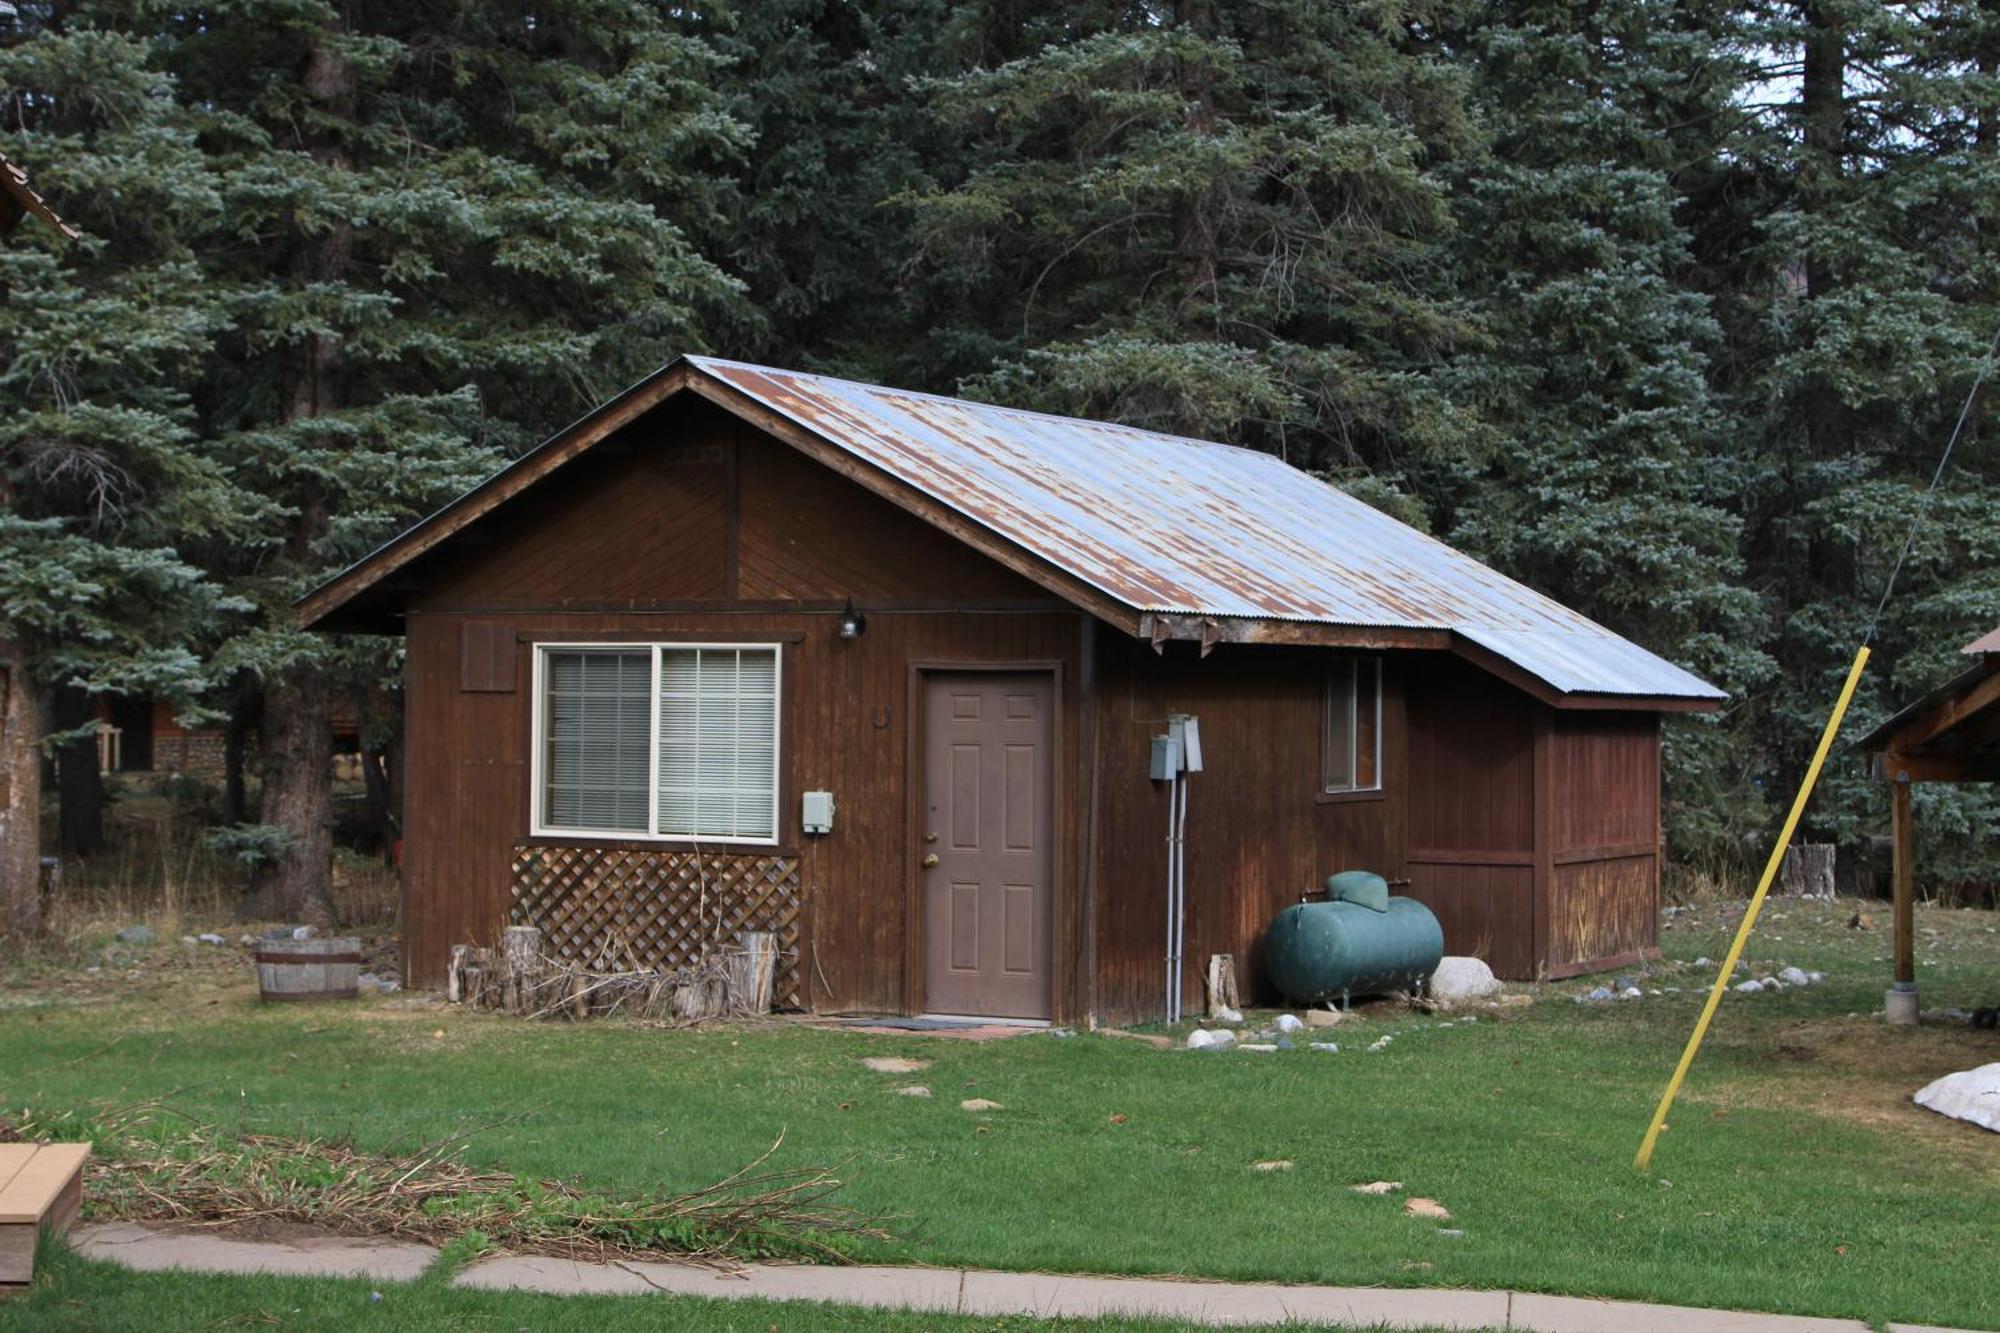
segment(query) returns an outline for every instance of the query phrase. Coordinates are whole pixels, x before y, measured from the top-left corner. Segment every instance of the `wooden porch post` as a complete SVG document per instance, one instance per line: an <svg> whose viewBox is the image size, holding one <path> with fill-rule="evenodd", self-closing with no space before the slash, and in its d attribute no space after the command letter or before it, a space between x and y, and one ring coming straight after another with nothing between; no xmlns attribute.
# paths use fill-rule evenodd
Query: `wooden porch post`
<svg viewBox="0 0 2000 1333"><path fill-rule="evenodd" d="M1894 927L1893 984L1885 999L1885 1016L1892 1025L1914 1025L1918 1020L1918 1002L1914 968L1914 905L1913 825L1910 781L1899 775L1892 778L1892 882Z"/></svg>

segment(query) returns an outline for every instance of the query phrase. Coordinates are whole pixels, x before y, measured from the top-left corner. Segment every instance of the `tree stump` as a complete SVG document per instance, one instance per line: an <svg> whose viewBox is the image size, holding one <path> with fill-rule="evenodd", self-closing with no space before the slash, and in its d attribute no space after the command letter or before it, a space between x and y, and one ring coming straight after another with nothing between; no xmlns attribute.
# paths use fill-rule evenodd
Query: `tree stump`
<svg viewBox="0 0 2000 1333"><path fill-rule="evenodd" d="M743 1013L762 1014L770 1011L775 978L778 949L775 935L769 932L745 931L737 935L739 951L728 959L727 991L729 1008Z"/></svg>
<svg viewBox="0 0 2000 1333"><path fill-rule="evenodd" d="M527 926L509 926L502 931L502 1004L507 1011L518 1014L527 1014L536 1011L542 972L540 929Z"/></svg>
<svg viewBox="0 0 2000 1333"><path fill-rule="evenodd" d="M1212 1015L1223 1007L1240 1010L1241 1005L1233 954L1218 954L1210 956L1206 974L1207 1010Z"/></svg>
<svg viewBox="0 0 2000 1333"><path fill-rule="evenodd" d="M1793 897L1832 899L1835 889L1835 846L1831 844L1796 844L1787 848L1780 868L1779 887L1782 892Z"/></svg>

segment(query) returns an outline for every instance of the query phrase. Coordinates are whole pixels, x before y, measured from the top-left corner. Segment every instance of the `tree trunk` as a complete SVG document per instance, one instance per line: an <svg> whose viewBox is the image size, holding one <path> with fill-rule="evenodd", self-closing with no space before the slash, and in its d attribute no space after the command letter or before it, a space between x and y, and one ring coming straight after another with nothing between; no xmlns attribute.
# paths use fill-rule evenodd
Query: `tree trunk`
<svg viewBox="0 0 2000 1333"><path fill-rule="evenodd" d="M332 689L324 671L316 666L301 666L265 684L261 763L263 782L261 822L285 829L292 843L275 861L259 866L253 880L253 913L263 919L298 920L325 927L334 924L330 878L333 812L330 774L332 757Z"/></svg>
<svg viewBox="0 0 2000 1333"><path fill-rule="evenodd" d="M17 943L39 938L42 925L40 874L40 715L33 685L18 645L0 636L0 914L4 914L4 937Z"/></svg>
<svg viewBox="0 0 2000 1333"><path fill-rule="evenodd" d="M323 666L307 662L263 682L260 738L263 781L260 822L283 829L292 843L276 862L258 867L252 905L257 914L331 925L333 918L330 879L332 840L332 685ZM336 412L340 403L340 341L336 334L311 334L287 355L280 373L279 419L288 424ZM338 224L313 233L298 228L292 239L289 274L298 285L342 282L351 255L352 231ZM302 84L317 113L334 117L352 113L353 74L330 31L307 55ZM312 569L323 559L318 547L330 524L327 497L308 482L286 548L296 568ZM346 165L332 137L317 127L305 133L302 144L320 163Z"/></svg>
<svg viewBox="0 0 2000 1333"><path fill-rule="evenodd" d="M247 741L253 726L257 695L240 687L232 694L224 735L224 764L221 823L225 827L231 827L247 821L246 766Z"/></svg>
<svg viewBox="0 0 2000 1333"><path fill-rule="evenodd" d="M87 857L104 848L103 806L104 802L97 740L94 732L63 743L58 754L58 782L61 854L67 858ZM92 696L75 685L62 685L56 693L57 728L64 731L89 724L96 715Z"/></svg>
<svg viewBox="0 0 2000 1333"><path fill-rule="evenodd" d="M1843 16L1831 6L1811 2L1801 7L1804 22L1801 109L1805 150L1798 180L1800 201L1807 214L1826 219L1840 208L1846 128L1845 69L1847 36ZM1805 383L1805 423L1813 458L1837 457L1847 452L1847 414L1832 387L1816 374ZM1809 304L1827 298L1839 281L1819 237L1814 235L1805 257L1806 298Z"/></svg>

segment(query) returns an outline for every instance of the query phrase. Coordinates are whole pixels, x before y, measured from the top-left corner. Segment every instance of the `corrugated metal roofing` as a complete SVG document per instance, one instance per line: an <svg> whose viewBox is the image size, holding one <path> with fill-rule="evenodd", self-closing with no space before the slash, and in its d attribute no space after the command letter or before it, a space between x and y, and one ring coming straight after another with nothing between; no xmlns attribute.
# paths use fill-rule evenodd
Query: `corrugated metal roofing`
<svg viewBox="0 0 2000 1333"><path fill-rule="evenodd" d="M1965 646L1960 652L1967 655L2000 655L2000 628L1997 628Z"/></svg>
<svg viewBox="0 0 2000 1333"><path fill-rule="evenodd" d="M1184 615L1454 631L1565 693L1715 700L1726 697L1706 682L1594 622L1271 455L1227 445L704 357L689 357L691 365L1137 611Z"/></svg>

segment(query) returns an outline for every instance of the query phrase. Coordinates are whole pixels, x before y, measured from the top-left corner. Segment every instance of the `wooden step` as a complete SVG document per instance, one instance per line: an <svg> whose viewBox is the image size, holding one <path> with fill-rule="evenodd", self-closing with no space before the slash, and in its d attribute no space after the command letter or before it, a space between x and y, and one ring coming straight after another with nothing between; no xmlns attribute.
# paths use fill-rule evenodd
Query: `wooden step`
<svg viewBox="0 0 2000 1333"><path fill-rule="evenodd" d="M37 1239L40 1233L63 1234L76 1218L82 1201L82 1171L90 1151L89 1144L0 1144L0 1289L25 1285L31 1280Z"/></svg>

